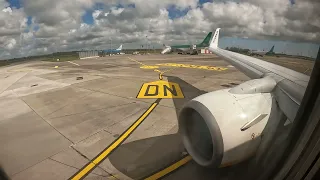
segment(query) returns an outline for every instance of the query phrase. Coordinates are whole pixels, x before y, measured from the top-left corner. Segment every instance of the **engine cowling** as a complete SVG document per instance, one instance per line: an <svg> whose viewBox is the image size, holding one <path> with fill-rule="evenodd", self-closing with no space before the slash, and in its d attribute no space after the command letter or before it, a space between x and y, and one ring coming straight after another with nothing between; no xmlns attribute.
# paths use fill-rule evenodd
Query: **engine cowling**
<svg viewBox="0 0 320 180"><path fill-rule="evenodd" d="M267 123L271 111L272 97L270 93L260 92L247 94L239 93L234 93L235 90L225 89L204 94L195 98L187 103L180 112L179 117L179 132L185 147L188 152L198 164L207 167L218 167L232 165L246 159L255 153L261 140L261 134Z"/></svg>

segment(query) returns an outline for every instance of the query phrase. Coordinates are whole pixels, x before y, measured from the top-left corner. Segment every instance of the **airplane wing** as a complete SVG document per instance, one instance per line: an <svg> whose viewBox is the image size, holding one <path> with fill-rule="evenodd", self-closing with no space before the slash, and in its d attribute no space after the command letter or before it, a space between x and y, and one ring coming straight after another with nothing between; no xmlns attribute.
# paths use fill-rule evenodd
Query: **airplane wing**
<svg viewBox="0 0 320 180"><path fill-rule="evenodd" d="M292 70L272 63L261 60L256 58L233 52L222 49L218 47L219 34L220 28L217 28L215 33L210 43L209 50L215 54L223 58L227 61L245 74L252 79L256 79L266 77L271 77L276 83L273 91L280 106L283 111L292 122L295 116L302 99L310 77L306 75Z"/></svg>
<svg viewBox="0 0 320 180"><path fill-rule="evenodd" d="M276 131L278 124L286 120L286 124L293 122L301 102L309 80L309 76L300 73L284 67L255 58L218 48L219 34L220 29L218 28L210 42L209 50L215 54L223 58L252 79L234 87L206 93L195 98L186 103L180 111L178 120L179 124L179 129L185 148L195 161L201 166L217 168L232 165L242 161L255 154L262 142L264 148L270 145L271 139ZM268 140L261 138L266 136Z"/></svg>

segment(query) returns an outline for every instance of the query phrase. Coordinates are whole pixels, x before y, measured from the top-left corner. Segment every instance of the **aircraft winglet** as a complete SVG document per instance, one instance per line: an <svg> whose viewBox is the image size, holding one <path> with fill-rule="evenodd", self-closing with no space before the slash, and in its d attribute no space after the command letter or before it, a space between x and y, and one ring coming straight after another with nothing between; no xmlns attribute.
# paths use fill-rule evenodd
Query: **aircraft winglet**
<svg viewBox="0 0 320 180"><path fill-rule="evenodd" d="M220 28L217 28L214 34L214 35L211 40L210 45L211 48L218 48L219 34Z"/></svg>

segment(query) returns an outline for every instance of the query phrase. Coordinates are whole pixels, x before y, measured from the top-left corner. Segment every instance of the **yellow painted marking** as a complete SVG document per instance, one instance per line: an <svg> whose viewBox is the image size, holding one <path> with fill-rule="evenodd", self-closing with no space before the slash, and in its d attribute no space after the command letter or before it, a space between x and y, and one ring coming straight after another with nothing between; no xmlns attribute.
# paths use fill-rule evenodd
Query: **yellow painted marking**
<svg viewBox="0 0 320 180"><path fill-rule="evenodd" d="M79 64L69 61L66 61L77 66L81 66Z"/></svg>
<svg viewBox="0 0 320 180"><path fill-rule="evenodd" d="M83 177L85 177L88 172L96 166L95 164L91 163L89 163L86 167L75 176L71 179L74 180L78 180L82 178Z"/></svg>
<svg viewBox="0 0 320 180"><path fill-rule="evenodd" d="M188 162L192 159L189 155L185 157L177 162L166 168L161 171L158 172L152 175L147 178L144 179L146 180L155 180L160 178L166 175L182 166Z"/></svg>
<svg viewBox="0 0 320 180"><path fill-rule="evenodd" d="M178 67L188 68L199 69L212 70L216 71L220 71L227 70L227 68L222 67L208 66L194 65L188 64L184 64L168 63L164 63L160 64L156 64L156 65L161 66Z"/></svg>
<svg viewBox="0 0 320 180"><path fill-rule="evenodd" d="M151 66L143 65L145 66L140 66L141 69L156 69L160 67L158 66Z"/></svg>
<svg viewBox="0 0 320 180"><path fill-rule="evenodd" d="M143 66L148 66L136 60L129 57L127 58Z"/></svg>
<svg viewBox="0 0 320 180"><path fill-rule="evenodd" d="M121 145L124 140L140 125L143 121L152 111L158 104L158 102L154 102L143 114L134 124L130 126L130 128L125 131L121 136L119 136L117 140L113 142L110 146L103 151L88 164L81 170L74 175L71 179L74 180L78 180L85 177L88 173L92 170L100 163L116 148L120 145Z"/></svg>
<svg viewBox="0 0 320 180"><path fill-rule="evenodd" d="M159 73L159 79L162 80L163 80L163 76L162 78L163 73Z"/></svg>
<svg viewBox="0 0 320 180"><path fill-rule="evenodd" d="M162 75L166 72L168 72L174 70L175 68L179 68L180 67L176 67L165 71L161 71L157 68L159 68L159 66L151 65L147 65L140 62L136 60L129 57L128 57L129 59L141 65L143 65L139 67L143 69L154 69L155 72L159 72L159 79L162 80L163 80L163 79Z"/></svg>
<svg viewBox="0 0 320 180"><path fill-rule="evenodd" d="M179 84L171 82L160 80L161 81L157 81L146 83L144 83L139 92L137 96L137 98L145 98L149 99L158 98L184 98L184 96L180 87ZM162 77L163 76L159 77L162 78Z"/></svg>
<svg viewBox="0 0 320 180"><path fill-rule="evenodd" d="M32 69L20 68L22 69L16 69L8 70L8 72L23 72L32 71Z"/></svg>
<svg viewBox="0 0 320 180"><path fill-rule="evenodd" d="M58 66L53 67L56 68L58 68Z"/></svg>

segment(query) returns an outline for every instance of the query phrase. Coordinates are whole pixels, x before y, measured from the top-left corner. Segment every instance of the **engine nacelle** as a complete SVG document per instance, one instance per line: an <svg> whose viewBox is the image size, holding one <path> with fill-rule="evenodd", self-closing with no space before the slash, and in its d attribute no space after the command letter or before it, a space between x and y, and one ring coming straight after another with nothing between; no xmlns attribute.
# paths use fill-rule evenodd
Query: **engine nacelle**
<svg viewBox="0 0 320 180"><path fill-rule="evenodd" d="M218 167L232 165L244 160L253 155L256 151L261 140L261 134L267 123L271 111L272 97L270 93L255 93L251 94L231 93L230 89L225 89L204 94L195 98L186 104L180 112L179 119L179 132L182 136L183 143L188 152L198 164L207 167Z"/></svg>

